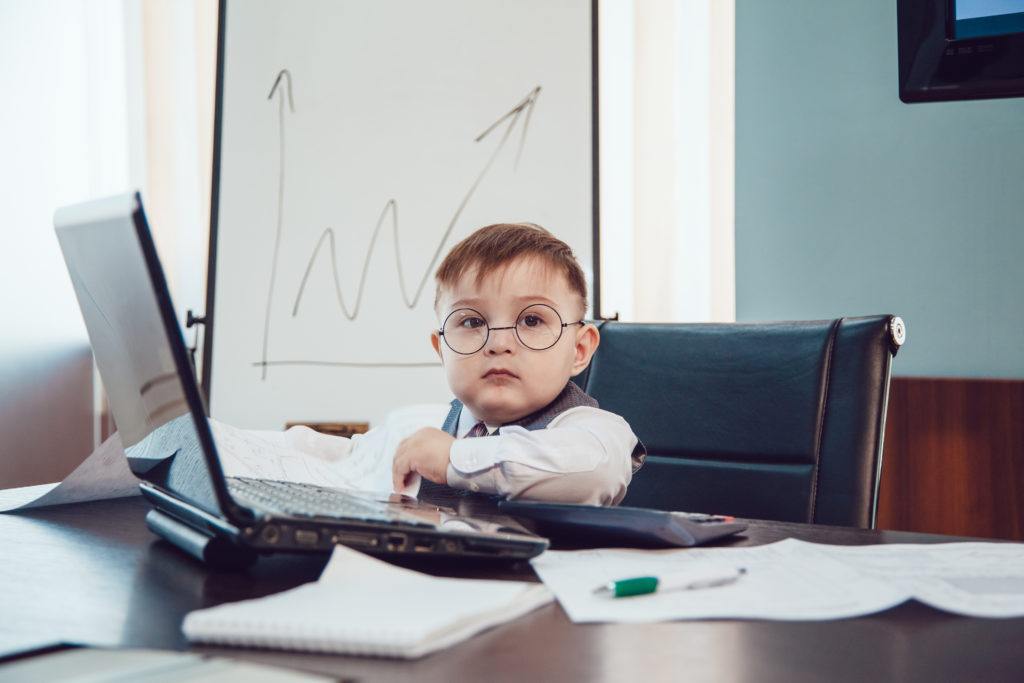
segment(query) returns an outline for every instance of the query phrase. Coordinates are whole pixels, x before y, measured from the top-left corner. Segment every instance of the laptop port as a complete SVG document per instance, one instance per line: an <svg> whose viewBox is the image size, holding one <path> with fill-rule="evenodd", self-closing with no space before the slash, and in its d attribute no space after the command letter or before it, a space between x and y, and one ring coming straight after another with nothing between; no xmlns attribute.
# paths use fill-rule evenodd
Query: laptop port
<svg viewBox="0 0 1024 683"><path fill-rule="evenodd" d="M263 528L261 532L261 537L266 543L275 544L279 541L280 535L278 527L273 525L268 525Z"/></svg>
<svg viewBox="0 0 1024 683"><path fill-rule="evenodd" d="M427 539L422 539L414 542L414 552L432 552L434 549L434 541Z"/></svg>
<svg viewBox="0 0 1024 683"><path fill-rule="evenodd" d="M386 548L390 551L401 551L405 550L407 542L407 538L405 534L399 533L389 533L386 538Z"/></svg>
<svg viewBox="0 0 1024 683"><path fill-rule="evenodd" d="M331 539L332 543L353 546L364 546L377 547L379 544L379 540L376 534L369 533L347 532L340 531L333 533Z"/></svg>
<svg viewBox="0 0 1024 683"><path fill-rule="evenodd" d="M319 532L311 530L297 529L294 534L294 539L297 545L317 546L319 540Z"/></svg>

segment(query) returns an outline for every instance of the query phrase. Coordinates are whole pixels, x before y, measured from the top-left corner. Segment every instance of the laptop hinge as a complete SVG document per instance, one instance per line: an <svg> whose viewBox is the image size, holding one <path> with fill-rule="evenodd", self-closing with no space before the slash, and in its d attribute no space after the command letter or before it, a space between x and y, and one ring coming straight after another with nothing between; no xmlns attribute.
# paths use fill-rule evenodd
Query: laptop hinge
<svg viewBox="0 0 1024 683"><path fill-rule="evenodd" d="M142 481L139 486L142 495L162 512L211 535L221 535L236 538L240 537L241 533L240 529L226 520L210 513L171 494L148 482Z"/></svg>

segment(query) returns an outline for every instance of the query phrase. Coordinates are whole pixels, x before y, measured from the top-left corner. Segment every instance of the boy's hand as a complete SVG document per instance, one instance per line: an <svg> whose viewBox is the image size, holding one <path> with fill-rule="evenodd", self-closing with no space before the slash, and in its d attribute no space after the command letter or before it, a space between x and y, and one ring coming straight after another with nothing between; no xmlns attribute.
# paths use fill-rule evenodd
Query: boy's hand
<svg viewBox="0 0 1024 683"><path fill-rule="evenodd" d="M446 485L446 473L450 458L449 453L454 437L437 428L427 427L415 432L400 443L396 450L393 461L393 482L394 490L399 491L406 487L413 474L417 473L431 481Z"/></svg>

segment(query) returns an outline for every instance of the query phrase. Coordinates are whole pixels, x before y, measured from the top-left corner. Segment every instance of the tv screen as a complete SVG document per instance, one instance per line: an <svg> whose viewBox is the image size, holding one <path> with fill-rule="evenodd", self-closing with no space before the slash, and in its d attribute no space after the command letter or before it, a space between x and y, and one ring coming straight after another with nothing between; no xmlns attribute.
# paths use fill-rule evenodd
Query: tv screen
<svg viewBox="0 0 1024 683"><path fill-rule="evenodd" d="M897 8L899 64L899 97L905 102L941 101L1024 96L1024 0L898 0Z"/></svg>
<svg viewBox="0 0 1024 683"><path fill-rule="evenodd" d="M952 0L953 10L953 38L960 39L993 36L1024 32L1024 0Z"/></svg>

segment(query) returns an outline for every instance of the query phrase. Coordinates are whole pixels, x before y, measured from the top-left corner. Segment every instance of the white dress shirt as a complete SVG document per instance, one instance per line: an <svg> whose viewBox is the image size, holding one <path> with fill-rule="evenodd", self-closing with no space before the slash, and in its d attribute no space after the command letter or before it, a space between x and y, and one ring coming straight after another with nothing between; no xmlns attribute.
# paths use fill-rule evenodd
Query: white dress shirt
<svg viewBox="0 0 1024 683"><path fill-rule="evenodd" d="M496 435L476 438L463 438L478 421L467 408L463 407L456 432L457 439L451 446L447 480L449 486L496 494L515 499L602 505L616 505L624 496L632 474L631 456L638 439L624 419L614 413L591 407L574 407L556 416L546 428L531 431L519 426L502 426ZM493 433L495 426L488 424L488 430Z"/></svg>
<svg viewBox="0 0 1024 683"><path fill-rule="evenodd" d="M574 407L556 416L546 428L532 431L518 426L501 427L495 436L463 438L478 421L465 407L460 416L446 477L449 486L527 500L607 505L617 504L624 497L632 472L631 454L638 440L622 417L594 407ZM405 407L391 412L382 425L350 439L315 432L305 427L294 427L282 433L241 430L218 425L218 442L227 475L264 476L355 489L391 491L391 463L398 444L418 429L427 426L440 428L451 405L434 404ZM420 483L416 476L401 493L416 495ZM245 440L245 448L229 448L227 429L235 441Z"/></svg>

